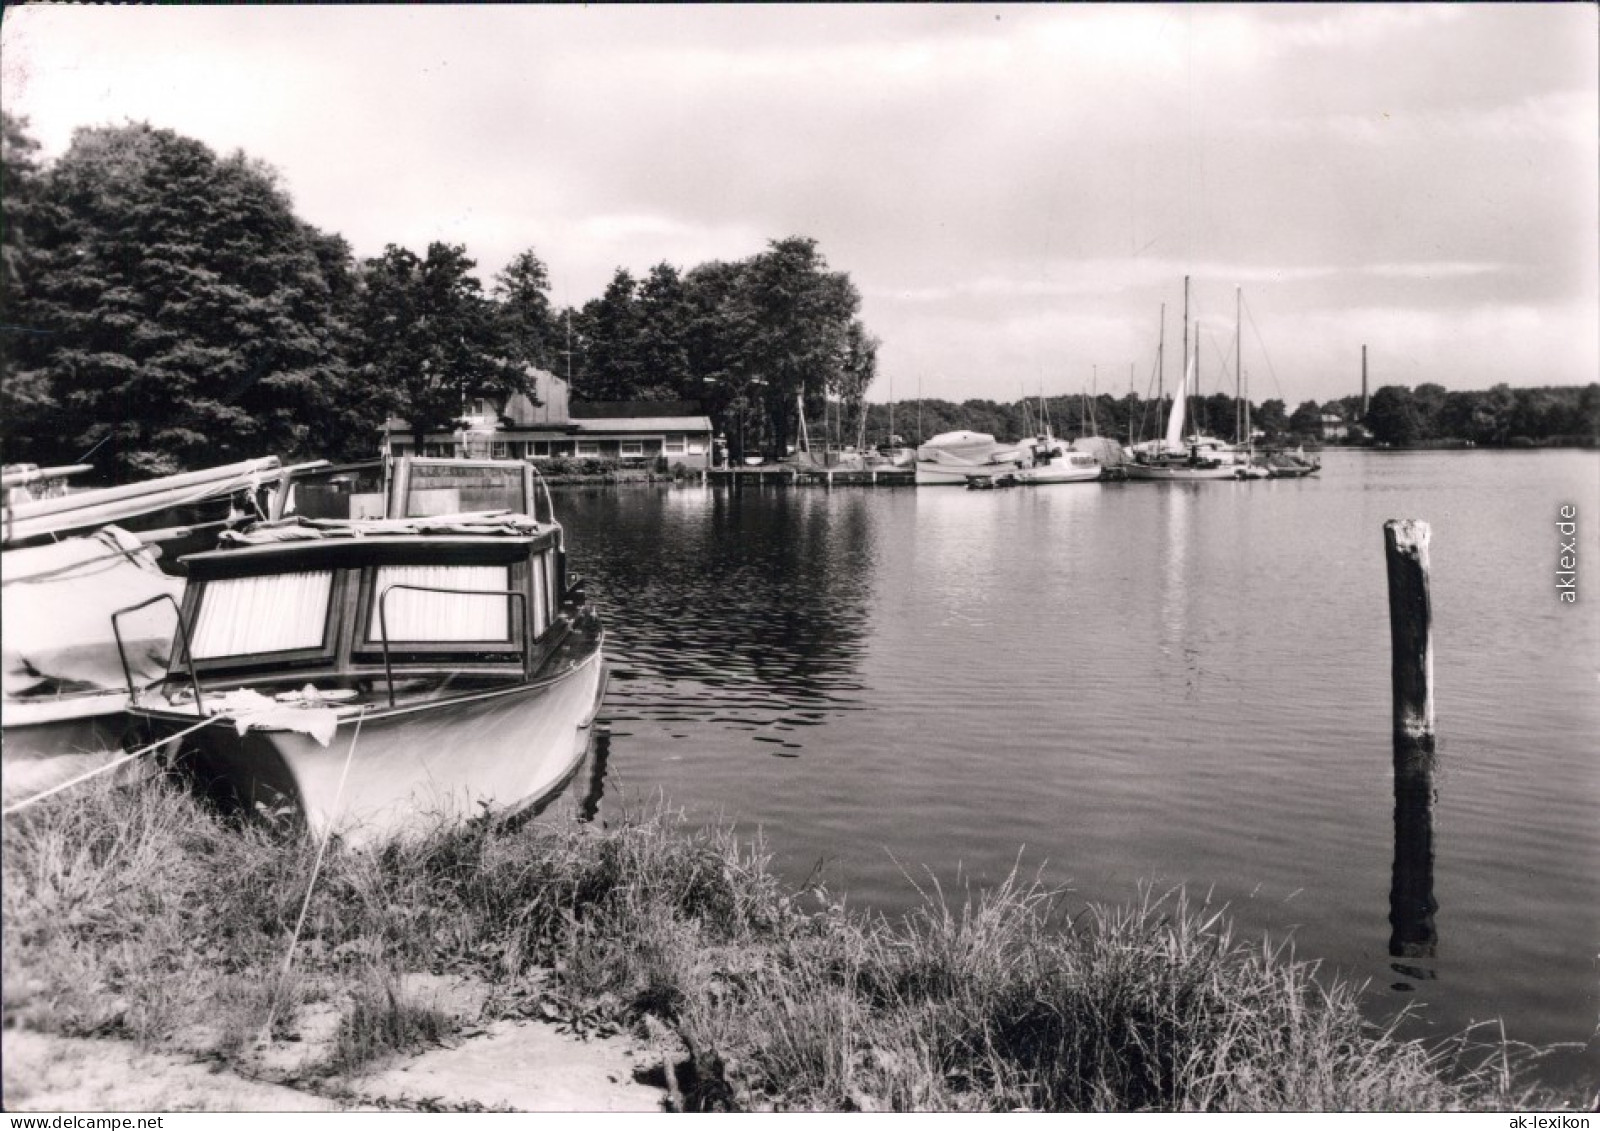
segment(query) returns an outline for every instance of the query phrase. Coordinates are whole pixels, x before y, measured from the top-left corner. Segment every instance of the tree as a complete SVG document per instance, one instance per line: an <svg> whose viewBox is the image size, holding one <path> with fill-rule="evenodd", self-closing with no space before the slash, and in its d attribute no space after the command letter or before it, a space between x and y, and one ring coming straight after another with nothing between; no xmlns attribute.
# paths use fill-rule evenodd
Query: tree
<svg viewBox="0 0 1600 1131"><path fill-rule="evenodd" d="M1379 443L1394 446L1407 446L1416 442L1420 436L1420 428L1417 418L1411 390L1403 386L1383 386L1373 394L1364 423Z"/></svg>
<svg viewBox="0 0 1600 1131"><path fill-rule="evenodd" d="M495 277L492 295L498 304L496 321L503 338L504 354L512 361L546 370L553 369L561 336L549 298L550 283L546 266L531 249L520 253Z"/></svg>
<svg viewBox="0 0 1600 1131"><path fill-rule="evenodd" d="M751 364L764 378L762 401L769 422L773 449L780 453L786 449L803 398L819 398L838 383L848 349L847 331L859 307L859 295L846 274L830 272L813 239L793 237L772 243L748 265L744 280L755 315L754 338L751 344Z"/></svg>
<svg viewBox="0 0 1600 1131"><path fill-rule="evenodd" d="M0 228L0 309L6 313L0 340L0 419L3 423L7 459L12 459L14 440L38 436L53 413L54 404L46 378L28 362L41 353L27 310L24 281L28 274L28 235L35 223L39 168L36 158L39 144L27 134L27 122L0 111L0 202L5 216Z"/></svg>
<svg viewBox="0 0 1600 1131"><path fill-rule="evenodd" d="M1440 421L1448 396L1448 391L1442 386L1435 383L1424 383L1417 386L1412 393L1421 439L1428 440L1437 438L1440 434Z"/></svg>
<svg viewBox="0 0 1600 1131"><path fill-rule="evenodd" d="M337 255L325 236L296 218L273 170L238 153L220 160L207 146L167 130L137 125L78 130L67 153L41 176L27 221L25 265L19 304L30 330L6 386L51 407L51 429L28 437L14 436L8 413L8 447L40 461L76 462L97 450L116 478L156 475L262 454L303 452L312 440L311 424L347 383L328 272Z"/></svg>
<svg viewBox="0 0 1600 1131"><path fill-rule="evenodd" d="M1300 404L1289 418L1287 424L1287 430L1302 437L1320 437L1322 409L1313 399Z"/></svg>
<svg viewBox="0 0 1600 1131"><path fill-rule="evenodd" d="M1510 436L1517 405L1515 395L1507 384L1501 383L1485 392L1477 395L1468 424L1469 438L1479 444L1503 446Z"/></svg>
<svg viewBox="0 0 1600 1131"><path fill-rule="evenodd" d="M578 321L581 352L576 392L589 401L615 401L632 399L642 384L642 368L638 353L639 322L635 299L636 281L626 269L618 268L602 296L585 305Z"/></svg>
<svg viewBox="0 0 1600 1131"><path fill-rule="evenodd" d="M638 317L636 333L640 387L635 393L640 399L659 400L694 399L698 394L690 367L687 339L690 331L691 314L687 289L677 269L665 262L653 267L638 291Z"/></svg>
<svg viewBox="0 0 1600 1131"><path fill-rule="evenodd" d="M478 280L470 273L476 262L467 257L463 246L431 242L425 258L392 244L364 266L359 322L363 333L361 373L382 395L384 406L407 420L419 450L428 432L458 428L467 397L525 391L530 383L524 366L500 353L502 341L490 305Z"/></svg>

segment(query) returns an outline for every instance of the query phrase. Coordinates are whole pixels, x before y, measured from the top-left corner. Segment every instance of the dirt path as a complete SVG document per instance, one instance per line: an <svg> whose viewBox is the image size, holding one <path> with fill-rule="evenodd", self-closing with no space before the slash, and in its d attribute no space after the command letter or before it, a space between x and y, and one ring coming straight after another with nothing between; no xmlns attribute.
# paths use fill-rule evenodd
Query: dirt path
<svg viewBox="0 0 1600 1131"><path fill-rule="evenodd" d="M285 1067L281 1053L262 1063L264 1078L250 1078L197 1055L143 1048L127 1041L69 1038L9 1029L0 1034L4 1109L8 1112L167 1112L212 1111L269 1112L401 1109L508 1110L543 1112L634 1112L663 1110L666 1091L637 1079L660 1072L662 1051L627 1037L581 1040L539 1022L498 1021L452 1045L388 1061L357 1077L318 1079L315 1092L269 1080Z"/></svg>

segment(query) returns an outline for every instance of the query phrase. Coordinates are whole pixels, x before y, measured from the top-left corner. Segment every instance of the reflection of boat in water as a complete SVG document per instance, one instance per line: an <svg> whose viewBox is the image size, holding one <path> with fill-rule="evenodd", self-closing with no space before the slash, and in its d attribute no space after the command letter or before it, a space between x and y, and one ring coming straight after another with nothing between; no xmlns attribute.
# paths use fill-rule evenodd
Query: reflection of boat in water
<svg viewBox="0 0 1600 1131"><path fill-rule="evenodd" d="M1016 486L1020 481L1016 473L1004 473L993 475L973 475L966 480L966 487L970 490L990 490L1001 489Z"/></svg>
<svg viewBox="0 0 1600 1131"><path fill-rule="evenodd" d="M293 517L230 534L218 550L189 556L179 640L162 681L138 692L129 713L158 740L180 735L177 762L204 786L247 807L291 807L312 830L338 829L354 840L399 834L420 816L519 810L545 801L564 785L582 758L606 682L601 627L581 588L568 581L563 529L550 511L538 519L533 470L522 462L408 459L396 462L387 484L385 517ZM339 468L351 491L319 491L314 477L295 485L300 495L369 515L374 508L359 476Z"/></svg>
<svg viewBox="0 0 1600 1131"><path fill-rule="evenodd" d="M936 435L918 447L916 455L916 485L921 486L949 485L963 486L973 477L991 477L1013 473L1024 464L1025 457L1017 445L1001 445L989 434L963 430Z"/></svg>

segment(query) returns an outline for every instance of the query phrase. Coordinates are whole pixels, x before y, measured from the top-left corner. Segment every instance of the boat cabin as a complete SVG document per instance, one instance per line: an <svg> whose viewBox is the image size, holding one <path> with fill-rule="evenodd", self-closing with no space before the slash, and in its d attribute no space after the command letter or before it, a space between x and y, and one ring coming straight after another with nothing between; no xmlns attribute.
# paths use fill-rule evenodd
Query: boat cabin
<svg viewBox="0 0 1600 1131"><path fill-rule="evenodd" d="M561 647L572 626L562 607L580 598L569 591L561 526L532 516L536 484L528 464L418 459L380 465L322 468L286 485L279 518L227 536L222 548L183 558L187 575L177 632L161 690L172 703L222 688L287 693L306 686L383 708L407 700L533 678Z"/></svg>

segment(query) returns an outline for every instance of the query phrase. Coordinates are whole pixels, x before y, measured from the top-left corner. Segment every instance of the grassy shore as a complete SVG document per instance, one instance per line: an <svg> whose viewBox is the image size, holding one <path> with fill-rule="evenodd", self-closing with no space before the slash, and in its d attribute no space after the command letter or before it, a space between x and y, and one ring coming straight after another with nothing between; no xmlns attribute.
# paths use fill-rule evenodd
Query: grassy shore
<svg viewBox="0 0 1600 1131"><path fill-rule="evenodd" d="M337 1032L320 1070L338 1077L450 1035L452 1017L402 990L416 973L466 975L486 987L486 1017L555 1017L580 1034L629 1027L672 1029L689 1054L672 1072L675 1102L695 1110L1498 1110L1561 1105L1523 1090L1504 1048L1427 1048L1363 1021L1354 989L1271 947L1234 940L1224 917L1190 907L1179 892L1122 909L1068 909L1048 891L1017 878L955 904L935 888L918 911L896 922L854 911L819 890L791 891L771 872L761 846L724 828L693 829L665 810L629 818L616 827L538 822L511 831L479 822L444 827L376 853L330 848L285 973L316 849L302 838L224 822L180 790L156 780L129 788L92 784L7 820L4 833L4 1023L69 1036L123 1036L153 1047L176 1043L234 1063L262 1044L293 1039L303 1010L337 1010Z"/></svg>

